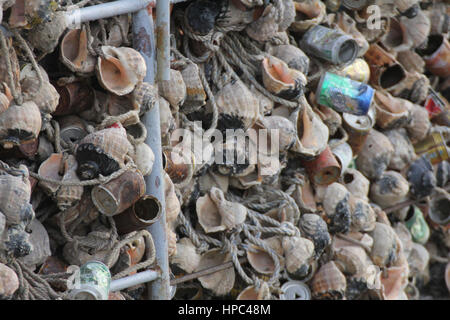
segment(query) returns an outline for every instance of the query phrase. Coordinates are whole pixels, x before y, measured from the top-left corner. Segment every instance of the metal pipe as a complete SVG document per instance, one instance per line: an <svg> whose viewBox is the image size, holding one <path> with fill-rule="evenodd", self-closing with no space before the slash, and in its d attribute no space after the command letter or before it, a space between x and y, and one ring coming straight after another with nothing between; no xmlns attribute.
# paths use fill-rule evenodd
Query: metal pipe
<svg viewBox="0 0 450 320"><path fill-rule="evenodd" d="M161 139L160 128L160 120L159 105L157 104L141 118L147 130L147 137L145 142L149 145L155 156L153 167L151 174L145 177L146 187L146 193L155 197L161 202L162 210L160 219L148 228L154 240L156 252L156 263L160 273L160 278L153 282L149 290L149 296L151 300L170 299L169 280L168 246L166 236L166 220L164 190L164 181L163 176ZM135 49L141 52L147 64L147 73L144 81L154 84L155 78L155 38L151 8L148 8L149 12L145 9L141 10L133 15L133 45Z"/></svg>
<svg viewBox="0 0 450 320"><path fill-rule="evenodd" d="M160 273L154 270L148 270L143 272L137 273L133 275L119 279L111 281L110 288L110 292L112 292L122 290L136 285L145 283L150 282L158 278Z"/></svg>
<svg viewBox="0 0 450 320"><path fill-rule="evenodd" d="M170 79L170 75L169 71L170 67L170 0L158 0L156 4L156 23L157 45L157 81L168 80Z"/></svg>
<svg viewBox="0 0 450 320"><path fill-rule="evenodd" d="M114 1L97 5L89 6L81 8L68 11L66 16L68 25L77 25L84 22L100 19L111 18L109 17L135 12L145 8L149 5L155 5L155 0L122 0L118 1ZM188 0L170 0L170 3L174 4L187 1Z"/></svg>

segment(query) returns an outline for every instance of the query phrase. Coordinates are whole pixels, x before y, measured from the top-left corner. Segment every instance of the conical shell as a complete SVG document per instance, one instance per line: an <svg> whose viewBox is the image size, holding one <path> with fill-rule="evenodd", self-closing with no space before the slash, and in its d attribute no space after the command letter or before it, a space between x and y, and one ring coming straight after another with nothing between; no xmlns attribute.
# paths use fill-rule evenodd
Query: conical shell
<svg viewBox="0 0 450 320"><path fill-rule="evenodd" d="M196 210L200 225L202 226L206 233L218 232L219 231L229 230L244 222L247 214L247 210L243 205L225 200L223 192L214 186L208 194L199 198L196 203Z"/></svg>
<svg viewBox="0 0 450 320"><path fill-rule="evenodd" d="M182 73L178 70L170 69L170 80L163 80L158 82L159 94L167 100L174 109L174 110L178 110L181 105L183 104L186 98L187 90L186 85L183 79Z"/></svg>
<svg viewBox="0 0 450 320"><path fill-rule="evenodd" d="M255 271L261 274L267 275L271 275L276 271L275 262L270 254L263 249L255 245L251 244L247 250L247 258L249 263ZM280 237L274 237L268 238L263 240L266 245L279 257L283 256L283 251L282 242ZM280 267L284 264L283 260L280 261Z"/></svg>
<svg viewBox="0 0 450 320"><path fill-rule="evenodd" d="M354 245L344 245L340 243L335 246L334 250L334 254L335 262L342 272L347 275L361 275L365 273L368 266L367 263L368 257L365 251L362 247Z"/></svg>
<svg viewBox="0 0 450 320"><path fill-rule="evenodd" d="M87 36L86 30L84 29L74 29L70 30L66 33L62 39L60 47L60 58L63 64L67 67L73 72L86 73L90 73L94 72L95 68L96 59L89 53L88 48L88 44L89 40Z"/></svg>
<svg viewBox="0 0 450 320"><path fill-rule="evenodd" d="M43 78L42 87L39 86L39 82L38 77L36 73L31 64L28 64L23 67L21 71L20 78L23 96L24 100L32 100L38 107L42 113L53 113L56 109L59 102L60 96L54 86L49 82L48 77L46 73L43 68L39 67Z"/></svg>
<svg viewBox="0 0 450 320"><path fill-rule="evenodd" d="M227 269L208 275L200 277L198 279L204 288L211 290L216 295L222 296L230 292L234 285L235 279L235 273L234 268L227 268ZM195 271L199 271L225 263L231 261L231 257L229 253L222 253L222 249L214 249L208 251L202 255L199 263Z"/></svg>
<svg viewBox="0 0 450 320"><path fill-rule="evenodd" d="M351 218L352 222L351 228L355 231L360 231L367 232L371 231L375 228L376 216L375 212L369 204L365 201L360 199L355 198L351 200L352 214Z"/></svg>
<svg viewBox="0 0 450 320"><path fill-rule="evenodd" d="M335 182L327 187L325 192L325 196L323 202L323 206L327 216L330 221L329 229L331 233L346 233L349 231L351 222L350 194L344 186L340 184Z"/></svg>
<svg viewBox="0 0 450 320"><path fill-rule="evenodd" d="M298 138L296 144L290 149L293 151L300 154L304 159L311 159L316 157L326 149L329 132L328 127L323 123L318 115L314 112L313 112L311 107L304 98L304 108L300 111L293 112L290 117L290 120L295 124Z"/></svg>
<svg viewBox="0 0 450 320"><path fill-rule="evenodd" d="M188 273L192 273L198 266L200 262L201 256L197 253L196 248L192 242L189 238L182 238L177 242L176 247L177 247L176 254L171 257L171 264L175 265L184 271Z"/></svg>
<svg viewBox="0 0 450 320"><path fill-rule="evenodd" d="M138 83L142 82L145 76L147 67L144 59L140 53L132 48L124 47L117 48L109 46L101 46L104 57L99 57L96 66L96 70L97 78L102 87L115 94L121 96L132 92Z"/></svg>
<svg viewBox="0 0 450 320"><path fill-rule="evenodd" d="M252 126L259 116L259 102L242 81L238 80L239 81L227 83L215 96L217 106L219 114L218 128L224 130L233 128L246 130Z"/></svg>
<svg viewBox="0 0 450 320"><path fill-rule="evenodd" d="M134 109L140 111L141 116L146 112L152 109L158 100L158 89L153 85L147 82L143 82L138 84L131 94L132 101L134 105Z"/></svg>
<svg viewBox="0 0 450 320"><path fill-rule="evenodd" d="M84 190L83 186L77 186L61 186L57 192L56 197L58 207L60 210L64 210L70 207L80 200L82 196ZM64 170L65 172L61 180L63 182L67 181L74 182L79 181L76 171L78 165L74 156L70 154L67 159L64 163Z"/></svg>
<svg viewBox="0 0 450 320"><path fill-rule="evenodd" d="M303 89L307 82L306 78L303 73L295 69L291 69L284 61L272 56L265 57L262 62L262 77L264 86L269 92L286 99L295 99L301 94Z"/></svg>
<svg viewBox="0 0 450 320"><path fill-rule="evenodd" d="M321 1L315 0L308 0L304 1L296 1L294 2L296 13L295 21L291 25L290 29L296 32L303 32L307 30L313 26L319 24L323 21L326 16L326 8L325 4Z"/></svg>
<svg viewBox="0 0 450 320"><path fill-rule="evenodd" d="M303 214L300 219L299 226L301 232L303 236L313 241L314 245L315 252L315 256L318 257L322 254L325 249L331 242L331 238L326 223L319 215L315 214Z"/></svg>
<svg viewBox="0 0 450 320"><path fill-rule="evenodd" d="M265 7L263 12L256 21L254 21L245 28L246 32L249 37L257 41L263 42L268 40L274 36L278 32L279 28L277 21L277 17L279 13L273 4L270 4Z"/></svg>
<svg viewBox="0 0 450 320"><path fill-rule="evenodd" d="M311 287L313 296L317 298L337 300L343 299L347 284L345 276L341 272L333 261L331 261L323 265L322 265L313 278Z"/></svg>
<svg viewBox="0 0 450 320"><path fill-rule="evenodd" d="M393 145L395 152L393 155L389 164L389 169L400 171L406 167L410 163L411 163L416 156L414 150L413 146L411 142L408 137L406 130L403 128L399 128L401 129L392 130L385 132L385 134Z"/></svg>
<svg viewBox="0 0 450 320"><path fill-rule="evenodd" d="M279 45L275 46L269 48L268 53L273 56L285 62L289 68L295 69L301 72L305 75L309 72L309 65L310 61L307 55L299 48L292 45Z"/></svg>
<svg viewBox="0 0 450 320"><path fill-rule="evenodd" d="M377 125L384 129L396 128L405 126L408 122L410 118L410 112L412 105L412 103L404 99L394 97L387 92L383 93L381 91L377 91L375 94L374 104L376 109L376 115Z"/></svg>
<svg viewBox="0 0 450 320"><path fill-rule="evenodd" d="M181 206L175 191L175 187L173 183L168 174L164 172L164 192L165 196L166 222L170 224L174 223L178 215L181 210Z"/></svg>
<svg viewBox="0 0 450 320"><path fill-rule="evenodd" d="M1 172L0 177L0 211L4 214L7 224L19 224L24 221L31 221L35 215L29 203L31 195L31 187L27 178L20 176L15 176Z"/></svg>
<svg viewBox="0 0 450 320"><path fill-rule="evenodd" d="M348 168L342 177L341 182L350 192L354 197L364 200L368 201L368 197L370 185L370 181L360 172L357 170L352 168Z"/></svg>
<svg viewBox="0 0 450 320"><path fill-rule="evenodd" d="M313 242L305 238L299 237L284 237L282 240L282 245L284 253L285 261L285 266L287 271L292 277L300 279L306 277L310 270L310 265L314 260L314 250L315 250Z"/></svg>
<svg viewBox="0 0 450 320"><path fill-rule="evenodd" d="M7 110L0 114L0 142L4 148L10 148L14 145L18 145L25 141L36 139L40 132L42 123L40 110L33 101L28 101L20 105L12 104Z"/></svg>
<svg viewBox="0 0 450 320"><path fill-rule="evenodd" d="M397 249L398 249L396 240L397 238L395 233L393 229L388 225L377 222L374 230L368 234L373 238L374 241L370 256L372 260L377 266L381 267L385 267L389 265L396 260L397 256Z"/></svg>
<svg viewBox="0 0 450 320"><path fill-rule="evenodd" d="M81 179L89 179L97 177L99 174L108 175L117 170L124 164L124 160L126 155L131 148L131 145L126 136L125 129L123 128L113 128L115 127L101 130L88 135L80 141L76 151L76 158L78 162L78 166L77 173Z"/></svg>
<svg viewBox="0 0 450 320"><path fill-rule="evenodd" d="M148 145L144 143L141 143L137 145L136 144L134 153L133 160L139 170L142 174L144 176L146 176L150 174L152 170L153 165L155 156L152 150Z"/></svg>
<svg viewBox="0 0 450 320"><path fill-rule="evenodd" d="M383 134L373 128L370 132L364 145L356 160L356 164L358 168L367 178L372 179L380 178L382 174L386 169L394 152L394 149L388 138Z"/></svg>
<svg viewBox="0 0 450 320"><path fill-rule="evenodd" d="M385 171L376 182L371 185L370 199L383 208L389 207L394 205L405 200L409 191L409 184L407 180L399 173L395 171Z"/></svg>
<svg viewBox="0 0 450 320"><path fill-rule="evenodd" d="M183 109L188 108L188 110L197 109L202 106L205 105L207 96L202 83L199 73L199 69L197 65L193 63L188 63L185 68L181 69L181 73L186 89L186 97L184 102Z"/></svg>

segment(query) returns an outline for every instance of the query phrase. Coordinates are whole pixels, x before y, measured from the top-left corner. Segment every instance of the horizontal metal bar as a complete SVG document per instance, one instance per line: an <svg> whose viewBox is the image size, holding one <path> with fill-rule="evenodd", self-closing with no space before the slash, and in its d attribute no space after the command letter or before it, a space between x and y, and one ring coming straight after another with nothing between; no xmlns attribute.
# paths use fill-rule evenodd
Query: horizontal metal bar
<svg viewBox="0 0 450 320"><path fill-rule="evenodd" d="M110 288L110 292L112 292L122 290L136 285L145 283L150 282L156 280L159 276L159 272L152 270L148 270L143 272L142 272L134 274L134 275L115 280L111 281Z"/></svg>
<svg viewBox="0 0 450 320"><path fill-rule="evenodd" d="M75 26L81 23L95 20L109 18L114 16L136 12L150 5L155 5L155 0L120 0L105 3L97 5L89 6L81 8L68 11L66 16L67 22L69 26ZM184 2L187 0L171 0L170 3L173 4Z"/></svg>

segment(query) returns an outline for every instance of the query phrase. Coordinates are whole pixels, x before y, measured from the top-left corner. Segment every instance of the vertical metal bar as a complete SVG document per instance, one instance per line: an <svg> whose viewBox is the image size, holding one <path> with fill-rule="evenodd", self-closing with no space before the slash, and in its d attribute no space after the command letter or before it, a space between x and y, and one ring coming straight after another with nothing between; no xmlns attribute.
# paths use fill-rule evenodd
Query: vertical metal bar
<svg viewBox="0 0 450 320"><path fill-rule="evenodd" d="M170 284L169 280L168 248L166 236L166 221L164 191L164 181L163 176L161 139L160 130L160 121L159 104L157 104L143 116L142 120L147 130L147 137L146 142L154 152L155 159L152 171L150 175L145 177L146 187L146 193L155 197L159 200L162 206L162 213L161 218L148 229L152 236L155 244L156 252L156 262L160 272L160 277L152 283L149 292L149 298L153 300L165 300L169 299L169 288ZM136 50L140 51L146 60L147 68L147 74L144 80L154 85L155 77L155 39L152 15L145 9L143 9L133 15L133 45Z"/></svg>
<svg viewBox="0 0 450 320"><path fill-rule="evenodd" d="M170 58L170 0L158 0L156 3L156 23L157 45L157 81L165 80L169 80Z"/></svg>

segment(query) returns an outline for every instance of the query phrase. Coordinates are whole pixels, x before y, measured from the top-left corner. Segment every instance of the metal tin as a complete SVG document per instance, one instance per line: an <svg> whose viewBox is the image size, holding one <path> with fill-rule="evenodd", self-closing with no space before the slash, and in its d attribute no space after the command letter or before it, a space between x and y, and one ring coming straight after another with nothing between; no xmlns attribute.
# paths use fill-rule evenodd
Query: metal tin
<svg viewBox="0 0 450 320"><path fill-rule="evenodd" d="M61 115L76 114L81 112L91 107L91 106L94 101L94 94L93 89L89 86L83 83L79 82L73 82L63 86L59 86L55 83L53 83L60 97L58 105L55 111L51 115L57 116Z"/></svg>
<svg viewBox="0 0 450 320"><path fill-rule="evenodd" d="M373 127L375 123L375 113L374 108L371 108L366 116L358 116L347 113L343 113L343 126L345 130L348 134L349 138L347 142L351 147L354 155L357 155L361 150L365 142L370 131Z"/></svg>
<svg viewBox="0 0 450 320"><path fill-rule="evenodd" d="M418 50L419 54L421 54L426 64L427 69L432 73L440 77L446 78L446 77L450 76L450 44L447 38L440 34L433 34L428 37L428 46L422 50Z"/></svg>
<svg viewBox="0 0 450 320"><path fill-rule="evenodd" d="M348 143L345 142L338 145L338 146L331 149L332 152L337 159L340 164L341 168L340 177L344 173L349 166L353 158L353 154L352 149ZM339 140L337 140L333 139L329 141L329 145L337 141Z"/></svg>
<svg viewBox="0 0 450 320"><path fill-rule="evenodd" d="M368 64L364 59L358 58L351 64L347 66L341 70L336 71L336 73L344 77L347 77L355 81L361 82L366 84L369 82L371 73L370 68Z"/></svg>
<svg viewBox="0 0 450 320"><path fill-rule="evenodd" d="M328 185L338 180L341 172L341 168L338 162L328 146L315 160L309 161L303 161L303 165L306 169L310 177L313 182L318 185Z"/></svg>
<svg viewBox="0 0 450 320"><path fill-rule="evenodd" d="M406 226L410 232L414 241L421 244L425 244L428 240L430 235L430 231L421 211L417 206L411 206L409 210L413 210L412 216L404 222Z"/></svg>
<svg viewBox="0 0 450 320"><path fill-rule="evenodd" d="M161 215L161 205L157 198L149 195L146 195L140 199L130 208L129 208L120 214L114 216L118 232L120 235L144 229L151 225L160 219Z"/></svg>
<svg viewBox="0 0 450 320"><path fill-rule="evenodd" d="M317 103L335 110L338 112L349 113L357 115L365 115L367 114L372 103L375 91L373 88L366 84L351 80L351 79L327 72L322 77L318 86L316 94L316 99Z"/></svg>
<svg viewBox="0 0 450 320"><path fill-rule="evenodd" d="M85 137L88 133L85 128L83 121L77 116L74 115L64 116L65 117L58 118L58 122L60 126L60 135L61 139L67 143L74 143L80 140Z"/></svg>
<svg viewBox="0 0 450 320"><path fill-rule="evenodd" d="M145 182L141 173L136 170L127 170L121 175L105 184L99 185L94 187L91 192L91 197L94 204L101 213L110 216L116 215L122 212L131 206L145 194Z"/></svg>
<svg viewBox="0 0 450 320"><path fill-rule="evenodd" d="M111 275L109 270L107 266L101 262L97 261L89 261L80 267L79 274L79 283L75 283L75 289L70 292L70 296L72 300L108 300L109 291L111 280Z"/></svg>
<svg viewBox="0 0 450 320"><path fill-rule="evenodd" d="M311 293L309 288L304 282L292 280L285 283L280 287L283 292L284 293L280 294L280 300L311 300Z"/></svg>
<svg viewBox="0 0 450 320"><path fill-rule="evenodd" d="M307 31L300 42L300 47L305 51L315 56L331 62L334 64L351 64L356 58L359 50L357 42L351 37L337 30L328 28L317 24L316 26Z"/></svg>
<svg viewBox="0 0 450 320"><path fill-rule="evenodd" d="M429 114L429 117L432 118L442 113L446 108L445 103L439 95L439 93L435 92L431 87L429 91L430 92L428 97L427 98L425 103L425 107Z"/></svg>
<svg viewBox="0 0 450 320"><path fill-rule="evenodd" d="M449 159L449 154L447 146L444 138L440 132L434 132L429 136L425 139L414 145L415 152L419 156L425 155L430 161L432 165L434 165Z"/></svg>
<svg viewBox="0 0 450 320"><path fill-rule="evenodd" d="M342 2L342 0L327 0L325 1L326 7L327 9L332 12L336 12L340 9Z"/></svg>

